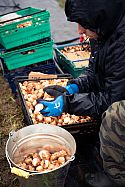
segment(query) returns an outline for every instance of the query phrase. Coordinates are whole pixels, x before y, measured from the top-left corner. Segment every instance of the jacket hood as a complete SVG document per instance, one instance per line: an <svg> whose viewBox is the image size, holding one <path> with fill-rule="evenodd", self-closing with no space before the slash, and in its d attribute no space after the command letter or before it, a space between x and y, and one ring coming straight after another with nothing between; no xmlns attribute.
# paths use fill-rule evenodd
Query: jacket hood
<svg viewBox="0 0 125 187"><path fill-rule="evenodd" d="M79 23L82 26L95 32L99 35L100 38L105 38L109 36L114 30L117 26L121 20L125 12L125 0L66 0L65 7L65 12L68 21Z"/></svg>

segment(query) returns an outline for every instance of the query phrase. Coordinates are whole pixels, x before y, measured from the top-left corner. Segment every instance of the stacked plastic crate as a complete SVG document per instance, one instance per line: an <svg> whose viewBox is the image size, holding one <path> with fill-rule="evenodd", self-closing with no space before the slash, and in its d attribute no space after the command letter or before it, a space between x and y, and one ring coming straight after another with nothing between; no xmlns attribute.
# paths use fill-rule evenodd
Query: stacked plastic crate
<svg viewBox="0 0 125 187"><path fill-rule="evenodd" d="M31 71L37 71L45 73L55 73L55 65L52 59L53 59L53 47L52 49L53 42L51 39L50 20L49 22L50 16L50 15L49 11L45 10L35 9L37 8L27 7L29 8L22 9L18 11L3 15L0 16L0 33L1 55L0 53L1 62L5 78L7 79L11 87L13 92L17 92L14 84L14 80L15 76L19 76L26 75Z"/></svg>

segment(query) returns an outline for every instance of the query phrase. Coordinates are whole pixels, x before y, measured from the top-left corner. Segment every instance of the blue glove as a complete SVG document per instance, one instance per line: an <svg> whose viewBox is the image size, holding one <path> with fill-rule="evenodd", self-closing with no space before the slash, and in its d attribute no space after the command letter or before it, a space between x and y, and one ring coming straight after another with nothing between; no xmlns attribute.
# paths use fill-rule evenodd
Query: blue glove
<svg viewBox="0 0 125 187"><path fill-rule="evenodd" d="M63 112L64 105L64 101L63 96L60 96L58 97L54 100L52 101L48 101L40 99L37 100L37 102L43 104L45 108L40 111L40 113L44 115L45 116L58 116L62 114Z"/></svg>
<svg viewBox="0 0 125 187"><path fill-rule="evenodd" d="M77 85L78 84L70 84L65 87L68 92L68 94L72 94L79 93L79 89Z"/></svg>

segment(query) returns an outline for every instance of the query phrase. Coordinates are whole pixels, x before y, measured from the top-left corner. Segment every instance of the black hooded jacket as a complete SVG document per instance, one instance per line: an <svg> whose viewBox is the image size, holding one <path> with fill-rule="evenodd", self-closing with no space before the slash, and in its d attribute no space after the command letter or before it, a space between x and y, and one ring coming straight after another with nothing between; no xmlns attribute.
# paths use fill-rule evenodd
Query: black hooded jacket
<svg viewBox="0 0 125 187"><path fill-rule="evenodd" d="M87 69L84 75L70 81L69 83L75 83L79 86L80 93L69 96L67 96L68 107L68 111L70 114L83 115L89 115L95 117L99 116L114 102L125 99L125 0L67 0L65 6L65 12L68 20L74 22L78 23L82 26L96 32L99 37L97 43L98 44L94 52L94 57L90 59L89 67Z"/></svg>

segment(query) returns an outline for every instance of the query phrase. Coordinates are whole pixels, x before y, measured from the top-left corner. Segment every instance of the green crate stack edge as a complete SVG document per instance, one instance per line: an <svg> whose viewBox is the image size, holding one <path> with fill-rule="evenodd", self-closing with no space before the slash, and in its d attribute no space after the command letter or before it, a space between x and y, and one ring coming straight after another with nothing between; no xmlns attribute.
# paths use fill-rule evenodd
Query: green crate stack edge
<svg viewBox="0 0 125 187"><path fill-rule="evenodd" d="M19 20L19 18L17 18L3 22L0 22L6 25L0 26L0 43L5 49L9 49L26 44L34 41L43 39L44 38L50 37L51 34L50 29L50 23L49 21L50 15L49 11L45 10L40 10L35 8L30 7L23 9L22 9L18 11L12 12L17 14L22 17L20 18L23 20ZM0 18L3 16L8 15L6 14L2 15L1 14ZM22 24L25 24L25 27L22 27ZM7 23L10 21L14 21L15 22Z"/></svg>
<svg viewBox="0 0 125 187"><path fill-rule="evenodd" d="M28 47L24 47L16 50L13 50L9 52L6 51L1 53L1 57L6 65L8 69L8 70L12 70L26 66L33 64L42 62L53 58L53 51L52 44L53 46L53 41L50 41L39 44L33 45Z"/></svg>
<svg viewBox="0 0 125 187"><path fill-rule="evenodd" d="M38 71L43 73L54 74L55 72L55 64L52 59L53 59L53 42L51 39L50 21L49 23L50 14L49 11L45 10L41 10L29 7L28 8L19 10L20 11L16 11L16 13L21 15L22 16L28 16L30 15L31 17L25 20L8 24L4 26L0 26L0 43L2 47L1 57L4 73L4 75L9 84L14 94L16 91L14 81L15 77L24 75L26 76L29 72L30 71ZM29 27L17 29L17 25L25 23L27 21L32 21L33 25ZM39 21L41 22L39 25ZM16 44L14 43L16 40ZM11 46L12 48L9 47Z"/></svg>

